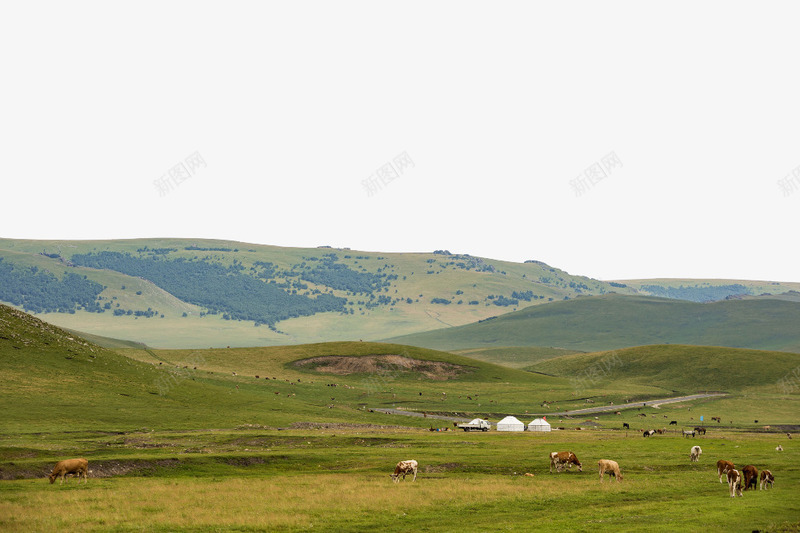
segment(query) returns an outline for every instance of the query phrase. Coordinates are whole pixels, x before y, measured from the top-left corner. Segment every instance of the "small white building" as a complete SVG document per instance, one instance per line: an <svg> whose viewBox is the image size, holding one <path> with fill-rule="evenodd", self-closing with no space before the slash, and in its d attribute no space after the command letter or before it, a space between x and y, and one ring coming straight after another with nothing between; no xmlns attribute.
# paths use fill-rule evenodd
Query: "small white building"
<svg viewBox="0 0 800 533"><path fill-rule="evenodd" d="M542 418L537 418L530 422L527 427L528 431L539 432L550 432L551 428L550 424Z"/></svg>
<svg viewBox="0 0 800 533"><path fill-rule="evenodd" d="M519 431L521 432L525 430L525 424L513 416L508 416L497 422L496 427L497 431Z"/></svg>

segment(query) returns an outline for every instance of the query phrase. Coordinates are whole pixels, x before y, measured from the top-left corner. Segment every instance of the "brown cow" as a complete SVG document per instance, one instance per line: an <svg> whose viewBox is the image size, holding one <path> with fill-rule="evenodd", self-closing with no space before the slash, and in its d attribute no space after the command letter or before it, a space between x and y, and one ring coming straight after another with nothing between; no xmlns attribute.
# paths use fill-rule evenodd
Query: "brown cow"
<svg viewBox="0 0 800 533"><path fill-rule="evenodd" d="M83 458L64 460L58 462L48 477L52 485L56 478L60 476L60 484L63 484L66 475L75 474L78 478L78 482L80 482L81 475L83 477L85 482L88 482L88 461Z"/></svg>
<svg viewBox="0 0 800 533"><path fill-rule="evenodd" d="M557 473L561 471L563 465L567 465L570 469L573 464L577 466L579 471L582 472L582 465L575 454L570 451L566 452L551 452L550 457L550 472L553 473L553 468L555 465Z"/></svg>
<svg viewBox="0 0 800 533"><path fill-rule="evenodd" d="M738 496L743 496L742 491L741 485L742 481L741 475L738 470L734 469L729 469L727 472L727 477L730 490L730 495L733 499L738 492Z"/></svg>
<svg viewBox="0 0 800 533"><path fill-rule="evenodd" d="M413 472L413 477L412 481L415 481L417 476L418 464L416 460L409 460L405 461L401 461L397 464L393 474L389 475L395 483L399 482L400 475L402 475L404 482L406 474L412 474Z"/></svg>
<svg viewBox="0 0 800 533"><path fill-rule="evenodd" d="M723 483L722 477L730 470L734 470L734 463L724 460L720 460L717 462L717 466L719 478L719 483Z"/></svg>
<svg viewBox="0 0 800 533"><path fill-rule="evenodd" d="M754 491L757 487L758 479L758 470L752 465L746 465L742 470L743 481L744 485L743 490L745 491L749 489L752 484Z"/></svg>
<svg viewBox="0 0 800 533"><path fill-rule="evenodd" d="M603 459L598 462L599 468L599 474L601 482L603 481L603 477L606 472L611 476L614 476L617 482L621 481L623 477L620 471L618 463L612 460L607 460Z"/></svg>
<svg viewBox="0 0 800 533"><path fill-rule="evenodd" d="M774 479L773 474L768 470L762 470L760 474L760 489L763 490L765 489L767 484L771 488L773 487Z"/></svg>

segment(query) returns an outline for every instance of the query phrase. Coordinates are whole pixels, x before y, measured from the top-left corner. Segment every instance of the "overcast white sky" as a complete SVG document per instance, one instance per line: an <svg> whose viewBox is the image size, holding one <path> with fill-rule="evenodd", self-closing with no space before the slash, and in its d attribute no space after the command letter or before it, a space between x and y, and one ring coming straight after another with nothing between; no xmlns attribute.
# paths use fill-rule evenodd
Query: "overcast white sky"
<svg viewBox="0 0 800 533"><path fill-rule="evenodd" d="M539 259L573 273L601 279L684 277L800 281L796 249L800 192L779 183L800 166L800 76L797 63L800 2L677 2L134 2L4 2L0 10L0 171L2 178L2 237L50 239L161 237L217 238L286 246L327 245L377 251L449 251L514 261ZM605 179L585 174L605 165ZM380 180L380 169L395 171L394 179Z"/></svg>

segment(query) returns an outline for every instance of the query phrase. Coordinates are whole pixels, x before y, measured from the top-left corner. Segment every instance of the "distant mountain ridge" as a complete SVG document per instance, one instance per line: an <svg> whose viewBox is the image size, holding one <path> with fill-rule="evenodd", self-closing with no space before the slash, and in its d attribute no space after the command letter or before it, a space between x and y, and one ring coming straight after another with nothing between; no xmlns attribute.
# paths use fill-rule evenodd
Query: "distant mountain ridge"
<svg viewBox="0 0 800 533"><path fill-rule="evenodd" d="M363 252L340 248L288 248L227 241L188 239L147 239L96 241L39 241L0 239L0 300L30 312L43 313L47 320L72 329L165 347L230 345L245 346L381 338L467 324L518 310L588 295L641 294L646 288L618 281L607 282L570 274L537 260L513 263L438 250L431 253L401 253ZM661 280L649 283L647 289L689 298L751 297L766 292L786 294L800 284L760 282L681 280L680 287Z"/></svg>

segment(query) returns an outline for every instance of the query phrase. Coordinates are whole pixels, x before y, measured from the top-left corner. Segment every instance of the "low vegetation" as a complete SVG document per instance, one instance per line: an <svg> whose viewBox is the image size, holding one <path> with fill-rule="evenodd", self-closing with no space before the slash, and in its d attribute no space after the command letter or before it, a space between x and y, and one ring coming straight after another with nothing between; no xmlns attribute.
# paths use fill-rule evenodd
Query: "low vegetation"
<svg viewBox="0 0 800 533"><path fill-rule="evenodd" d="M800 450L786 434L799 429L796 406L800 390L777 386L796 356L754 351L697 349L711 372L735 361L721 382L703 375L686 380L684 359L671 371L665 354L690 357L694 348L654 346L609 353L567 355L539 362L548 372L529 372L448 353L396 344L341 342L276 347L193 350L155 350L122 342L108 350L15 309L0 306L0 372L4 393L0 398L0 530L37 531L71 528L93 531L220 531L380 530L481 531L501 529L593 530L600 526L622 531L729 530L793 531L800 527L799 471ZM726 485L718 484L714 463L721 458L772 470L776 477L774 490L745 492L742 498L730 499ZM493 422L510 413L526 421L545 413L554 430L550 434L454 431L452 418L488 417ZM705 385L726 387L727 397L642 408L628 402L669 396ZM57 460L77 457L89 459L89 483L49 484L46 476ZM584 464L584 470L549 474L549 452L571 449ZM417 482L392 483L389 476L398 460L416 459L420 466ZM296 362L346 357L352 372L339 375L319 373L319 365L297 366ZM625 477L622 483L599 482L596 465L599 459L616 459ZM435 380L408 370L407 361L431 368L469 368ZM564 410L613 403L618 412L564 416ZM700 424L701 415L708 430L704 436L685 439L679 431ZM378 413L379 406L426 415L415 417ZM581 382L574 378L594 366L608 371ZM689 448L698 443L704 450L698 462L689 461ZM644 439L641 430L667 428L665 433ZM735 372L758 372L751 381Z"/></svg>

